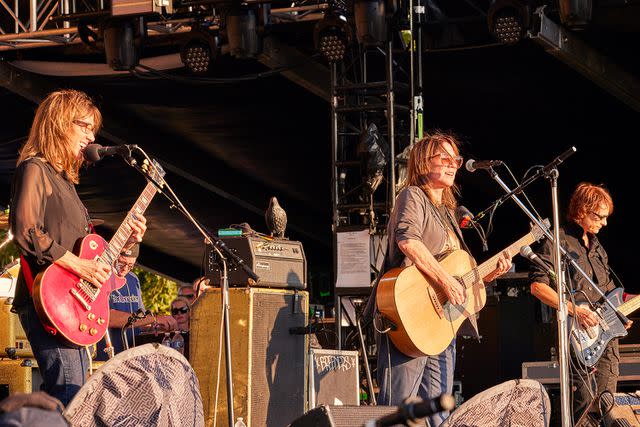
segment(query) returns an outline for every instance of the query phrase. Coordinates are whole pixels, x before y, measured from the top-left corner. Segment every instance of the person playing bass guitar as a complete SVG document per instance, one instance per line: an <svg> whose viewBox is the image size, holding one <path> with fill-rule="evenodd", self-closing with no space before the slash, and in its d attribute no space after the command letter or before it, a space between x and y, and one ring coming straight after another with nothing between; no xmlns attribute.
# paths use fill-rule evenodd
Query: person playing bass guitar
<svg viewBox="0 0 640 427"><path fill-rule="evenodd" d="M614 205L610 193L602 186L584 182L579 184L571 196L566 223L560 228L560 243L574 259L578 265L604 293L614 290L615 284L611 278L607 253L596 236L607 223L608 218L613 212ZM571 370L573 413L576 422L594 401L604 390L615 394L619 372L619 354L618 339L612 339L607 346L586 379L583 366L571 363L579 368ZM568 313L577 322L570 327L586 329L598 326L601 320L600 316L588 306L597 303L602 299L581 274L570 266L566 276L567 284L572 291L572 301L568 302ZM531 293L544 303L558 310L559 300L558 295L547 273L535 264L530 273ZM545 240L538 252L541 259L549 266L553 266L553 248L551 240ZM594 378L598 390L593 390ZM571 357L576 358L575 347ZM630 321L625 327L631 327Z"/></svg>
<svg viewBox="0 0 640 427"><path fill-rule="evenodd" d="M452 135L436 132L415 143L411 151L408 163L407 185L397 196L395 206L388 223L388 247L383 269L386 273L393 268L414 265L429 278L434 287L445 294L448 301L456 305L463 304L466 295L463 285L442 267L436 257L456 249L465 248L461 233L452 215L457 205L455 196L457 189L454 182L458 170L463 162L459 152L457 139ZM455 357L455 338L440 354L413 357L401 352L387 336L378 334L378 349L377 374L380 391L378 403L385 405L398 405L406 398L418 396L424 399L433 399L444 393L452 394ZM494 267L483 279L488 282L507 272L511 266L511 254L500 254ZM448 412L441 412L429 417L430 426L437 427L448 417ZM413 298L428 298L416 294ZM373 296L381 290L378 285Z"/></svg>

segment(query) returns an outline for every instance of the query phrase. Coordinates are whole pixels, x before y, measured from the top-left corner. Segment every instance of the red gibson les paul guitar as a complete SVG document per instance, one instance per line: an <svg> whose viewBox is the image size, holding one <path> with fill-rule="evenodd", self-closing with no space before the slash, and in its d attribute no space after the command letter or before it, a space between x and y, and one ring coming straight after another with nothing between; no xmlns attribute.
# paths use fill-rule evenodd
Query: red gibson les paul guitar
<svg viewBox="0 0 640 427"><path fill-rule="evenodd" d="M41 321L46 328L70 343L80 346L88 346L96 343L104 336L109 324L109 296L112 291L120 288L126 283L126 279L118 276L113 269L110 278L100 287L81 279L74 273L56 264L52 264L34 279L33 298L35 307ZM90 234L78 241L74 252L82 259L98 259L113 267L126 242L132 233L128 220L144 213L157 191L153 183L149 182L109 243L97 234ZM157 162L153 161L152 167L145 162L143 169L147 169L147 175L160 184L165 173Z"/></svg>

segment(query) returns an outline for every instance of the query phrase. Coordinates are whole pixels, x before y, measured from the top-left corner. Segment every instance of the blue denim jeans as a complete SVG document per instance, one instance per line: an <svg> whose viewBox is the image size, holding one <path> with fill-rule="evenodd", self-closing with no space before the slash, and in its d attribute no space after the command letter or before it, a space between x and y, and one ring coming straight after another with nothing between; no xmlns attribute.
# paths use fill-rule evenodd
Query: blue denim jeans
<svg viewBox="0 0 640 427"><path fill-rule="evenodd" d="M386 335L377 334L378 351L377 378L380 390L377 404L384 405L400 405L404 399L417 396L423 399L434 399L445 393L452 394L456 352L456 339L439 355L412 358L400 352ZM430 427L437 427L449 416L449 412L441 412L427 418Z"/></svg>
<svg viewBox="0 0 640 427"><path fill-rule="evenodd" d="M73 348L65 345L56 337L46 332L38 317L33 304L30 303L24 306L16 308L20 321L29 341L38 364L39 370L43 380L43 391L60 400L66 407L86 381L86 374L89 366L87 353L84 348Z"/></svg>

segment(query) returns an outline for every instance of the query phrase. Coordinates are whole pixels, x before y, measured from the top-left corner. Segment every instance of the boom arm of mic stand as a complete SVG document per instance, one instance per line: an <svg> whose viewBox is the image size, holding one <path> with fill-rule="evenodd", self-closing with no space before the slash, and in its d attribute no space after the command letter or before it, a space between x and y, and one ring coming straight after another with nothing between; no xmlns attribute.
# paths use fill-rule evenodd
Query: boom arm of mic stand
<svg viewBox="0 0 640 427"><path fill-rule="evenodd" d="M529 185L542 176L546 176L567 158L576 152L576 148L573 146L567 150L545 166L539 169L532 175L515 188L511 190L504 186L506 193L495 202L475 216L475 220L480 219L496 206L499 206L513 196L519 194ZM488 171L492 177L497 176L497 174L493 168L489 168Z"/></svg>

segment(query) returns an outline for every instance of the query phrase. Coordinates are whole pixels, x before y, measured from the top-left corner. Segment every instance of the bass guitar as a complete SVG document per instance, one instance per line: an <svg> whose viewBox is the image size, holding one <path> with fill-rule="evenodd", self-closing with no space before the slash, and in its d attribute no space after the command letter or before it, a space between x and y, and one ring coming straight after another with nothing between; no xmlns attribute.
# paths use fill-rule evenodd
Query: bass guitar
<svg viewBox="0 0 640 427"><path fill-rule="evenodd" d="M607 303L601 303L595 310L598 321L598 325L584 329L574 321L574 326L571 333L571 344L577 358L585 365L589 367L594 366L603 354L608 344L612 339L626 336L628 332L624 324L613 309ZM637 296L623 303L623 288L616 288L607 294L607 299L625 316L640 308L640 296ZM588 306L588 304L577 304L583 306Z"/></svg>
<svg viewBox="0 0 640 427"><path fill-rule="evenodd" d="M430 284L430 279L420 270L414 266L392 269L383 275L378 285L376 300L380 312L394 324L388 334L395 346L406 355L413 357L438 354L445 350L452 341L461 325L467 318L479 312L486 304L486 291L483 278L495 269L501 253L517 254L521 247L532 243L543 237L543 231L535 225L530 232L499 253L478 266L473 258L464 250L456 250L446 255L439 263L449 274L458 279L465 289L465 303L458 305L451 304L444 292Z"/></svg>
<svg viewBox="0 0 640 427"><path fill-rule="evenodd" d="M103 238L96 234L90 234L78 240L74 252L79 258L99 260L113 267L111 276L99 287L79 277L74 273L54 263L38 275L34 280L33 297L35 308L42 323L48 331L73 345L88 346L97 343L105 334L109 324L109 295L112 291L120 288L126 283L126 279L115 274L115 263L132 232L129 220L144 213L157 191L155 183L149 182L110 241L106 242ZM143 168L149 177L157 183L161 183L165 173L157 162L153 161L152 166L145 162Z"/></svg>

